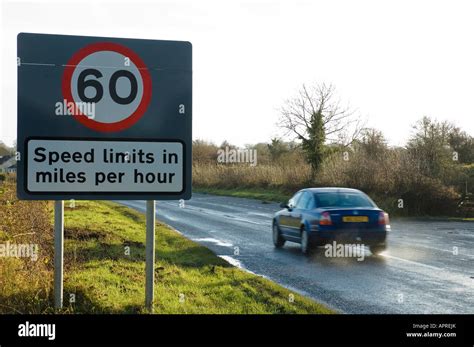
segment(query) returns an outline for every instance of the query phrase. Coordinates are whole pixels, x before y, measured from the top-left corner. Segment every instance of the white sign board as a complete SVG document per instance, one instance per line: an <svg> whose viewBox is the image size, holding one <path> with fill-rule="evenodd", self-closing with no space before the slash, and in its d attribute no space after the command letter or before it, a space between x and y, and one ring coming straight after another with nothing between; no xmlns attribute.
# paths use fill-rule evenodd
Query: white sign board
<svg viewBox="0 0 474 347"><path fill-rule="evenodd" d="M184 187L183 176L183 144L179 142L109 141L41 139L30 139L27 143L28 162L27 167L27 191L32 192L89 192L99 190L103 192L166 192L181 193Z"/></svg>

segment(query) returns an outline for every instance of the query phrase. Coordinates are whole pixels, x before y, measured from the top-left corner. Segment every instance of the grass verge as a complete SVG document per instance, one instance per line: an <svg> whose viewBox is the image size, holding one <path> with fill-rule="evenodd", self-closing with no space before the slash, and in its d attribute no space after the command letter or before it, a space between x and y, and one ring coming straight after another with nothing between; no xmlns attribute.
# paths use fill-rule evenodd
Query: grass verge
<svg viewBox="0 0 474 347"><path fill-rule="evenodd" d="M69 306L69 310L75 312L122 313L142 313L143 309L145 279L144 275L145 257L144 241L145 235L145 220L144 215L127 207L110 202L85 201L76 203L76 208L66 210L66 269L65 292L76 296L76 303ZM160 313L331 313L329 309L307 298L293 293L270 281L246 272L232 266L204 247L183 237L163 224L157 223L156 230L156 255L155 312ZM294 301L289 300L290 294L294 294Z"/></svg>
<svg viewBox="0 0 474 347"><path fill-rule="evenodd" d="M129 208L112 202L92 201L76 201L73 209L65 201L65 248L64 313L144 313L145 259L145 216ZM156 224L155 313L174 314L194 313L225 314L253 313L257 314L284 313L333 313L330 309L314 301L292 292L270 281L234 267L203 246L189 240L162 224ZM35 243L39 245L39 256L36 263L29 259L0 258L0 313L53 313L52 271L52 213L51 204L16 200L13 185L8 185L8 194L0 196L0 214L5 222L0 229L0 241ZM41 228L37 221L42 221Z"/></svg>
<svg viewBox="0 0 474 347"><path fill-rule="evenodd" d="M224 196L228 196L244 198L248 198L260 200L264 201L279 202L287 201L291 198L292 194L279 190L275 188L197 188L193 187L193 192L200 193L204 193Z"/></svg>

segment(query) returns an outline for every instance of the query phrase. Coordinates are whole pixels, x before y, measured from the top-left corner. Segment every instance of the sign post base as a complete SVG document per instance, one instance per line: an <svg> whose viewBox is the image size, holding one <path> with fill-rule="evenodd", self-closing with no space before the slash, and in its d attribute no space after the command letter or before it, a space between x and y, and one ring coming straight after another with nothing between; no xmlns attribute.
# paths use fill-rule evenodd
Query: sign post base
<svg viewBox="0 0 474 347"><path fill-rule="evenodd" d="M54 295L54 301L55 309L62 309L63 305L63 273L64 241L64 201L62 200L55 201L54 226Z"/></svg>
<svg viewBox="0 0 474 347"><path fill-rule="evenodd" d="M145 303L147 310L151 313L153 313L154 289L154 274L155 252L155 200L148 200L146 203L146 260L145 272L146 274L145 293Z"/></svg>

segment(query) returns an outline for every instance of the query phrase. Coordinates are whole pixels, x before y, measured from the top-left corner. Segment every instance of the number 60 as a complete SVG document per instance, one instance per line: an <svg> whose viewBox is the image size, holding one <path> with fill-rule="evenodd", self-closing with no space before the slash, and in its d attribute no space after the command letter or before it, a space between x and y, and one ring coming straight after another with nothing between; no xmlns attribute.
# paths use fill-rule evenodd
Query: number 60
<svg viewBox="0 0 474 347"><path fill-rule="evenodd" d="M109 92L112 99L117 103L123 105L127 105L134 101L137 95L138 87L137 79L130 71L124 70L119 70L112 74L109 83ZM104 90L101 83L97 80L92 79L86 80L86 76L92 75L96 78L99 79L103 77L102 73L96 69L84 69L79 75L77 85L77 89L79 97L82 101L97 103L102 99ZM130 94L126 97L122 97L117 94L117 88L116 90L117 81L120 77L124 77L128 79L130 83ZM85 88L90 87L94 88L96 92L94 97L87 97L85 94Z"/></svg>

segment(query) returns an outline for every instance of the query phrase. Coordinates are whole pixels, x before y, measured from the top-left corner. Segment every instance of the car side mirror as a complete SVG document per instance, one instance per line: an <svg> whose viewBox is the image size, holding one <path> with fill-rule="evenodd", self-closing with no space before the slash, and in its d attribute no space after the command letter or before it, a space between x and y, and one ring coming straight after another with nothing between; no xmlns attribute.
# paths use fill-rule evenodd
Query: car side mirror
<svg viewBox="0 0 474 347"><path fill-rule="evenodd" d="M289 209L288 203L287 202L284 202L280 203L280 205L281 208L285 208Z"/></svg>

